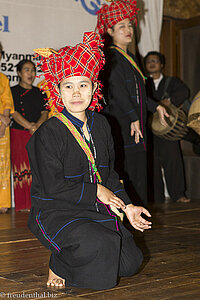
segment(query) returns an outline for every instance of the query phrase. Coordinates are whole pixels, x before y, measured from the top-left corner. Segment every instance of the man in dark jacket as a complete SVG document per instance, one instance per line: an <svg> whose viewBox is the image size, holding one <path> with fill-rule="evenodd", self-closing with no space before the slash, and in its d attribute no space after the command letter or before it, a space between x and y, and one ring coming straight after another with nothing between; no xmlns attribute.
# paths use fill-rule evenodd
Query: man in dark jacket
<svg viewBox="0 0 200 300"><path fill-rule="evenodd" d="M191 199L186 198L184 193L185 191L185 184L183 164L182 156L179 143L178 141L172 141L153 135L153 144L154 152L153 150L154 170L154 202L165 202L164 187L162 172L163 168L167 187L171 200L179 202L189 202ZM167 107L172 104L178 107L189 97L189 90L185 84L179 79L175 77L167 77L161 73L165 63L165 58L161 53L154 51L147 53L144 59L144 64L149 77L146 83L147 95L159 103Z"/></svg>

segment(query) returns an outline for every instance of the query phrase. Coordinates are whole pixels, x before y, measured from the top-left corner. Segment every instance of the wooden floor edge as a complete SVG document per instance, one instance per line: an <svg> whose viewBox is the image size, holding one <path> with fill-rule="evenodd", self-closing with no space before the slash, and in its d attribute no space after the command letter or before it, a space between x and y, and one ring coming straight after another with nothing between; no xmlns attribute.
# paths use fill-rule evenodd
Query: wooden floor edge
<svg viewBox="0 0 200 300"><path fill-rule="evenodd" d="M10 241L0 242L0 245L9 244L15 243L26 242L30 241L39 240L37 238L34 238L30 239L26 239L20 240Z"/></svg>

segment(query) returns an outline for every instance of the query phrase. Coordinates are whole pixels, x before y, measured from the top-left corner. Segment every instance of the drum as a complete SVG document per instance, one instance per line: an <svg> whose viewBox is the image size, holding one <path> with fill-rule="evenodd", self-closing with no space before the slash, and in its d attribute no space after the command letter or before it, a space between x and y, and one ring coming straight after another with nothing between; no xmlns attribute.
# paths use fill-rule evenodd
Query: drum
<svg viewBox="0 0 200 300"><path fill-rule="evenodd" d="M165 107L167 112L169 115L169 117L165 117L166 123L167 121L167 125L166 127L161 124L159 118L158 112L155 112L151 121L151 124L152 132L156 135L162 138L173 141L177 140L181 140L187 133L188 132L187 123L187 117L184 111L180 108L178 108L172 104L170 104L170 106Z"/></svg>
<svg viewBox="0 0 200 300"><path fill-rule="evenodd" d="M191 105L190 108L188 115L188 119L187 126L189 126L190 127L200 135L200 91L199 91L193 100Z"/></svg>

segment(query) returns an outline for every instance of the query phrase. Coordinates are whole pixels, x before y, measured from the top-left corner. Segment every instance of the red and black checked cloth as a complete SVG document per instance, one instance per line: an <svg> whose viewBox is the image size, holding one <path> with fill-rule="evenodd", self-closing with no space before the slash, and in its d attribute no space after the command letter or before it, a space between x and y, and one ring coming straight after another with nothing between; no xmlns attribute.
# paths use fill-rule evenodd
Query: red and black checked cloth
<svg viewBox="0 0 200 300"><path fill-rule="evenodd" d="M75 76L85 76L89 78L93 82L98 82L98 78L99 72L102 68L105 62L104 54L102 50L103 44L99 34L92 32L84 32L83 42L78 44L74 47L67 46L59 50L57 54L53 53L48 57L41 57L41 62L40 60L39 66L44 75L50 94L50 96L52 103L60 113L64 107L64 105L60 96L59 92L56 88L61 81L68 77ZM97 107L99 111L98 99L103 96L101 96L100 87L98 86L93 96L93 100L90 107L93 109Z"/></svg>
<svg viewBox="0 0 200 300"><path fill-rule="evenodd" d="M97 23L96 30L98 30L100 34L100 35L104 36L107 31L108 28L110 28L119 22L127 18L128 18L132 21L134 20L136 24L136 19L137 11L139 10L136 6L136 1L126 0L122 0L120 1L114 1L109 5L106 4L102 6L102 8L98 11L97 12Z"/></svg>

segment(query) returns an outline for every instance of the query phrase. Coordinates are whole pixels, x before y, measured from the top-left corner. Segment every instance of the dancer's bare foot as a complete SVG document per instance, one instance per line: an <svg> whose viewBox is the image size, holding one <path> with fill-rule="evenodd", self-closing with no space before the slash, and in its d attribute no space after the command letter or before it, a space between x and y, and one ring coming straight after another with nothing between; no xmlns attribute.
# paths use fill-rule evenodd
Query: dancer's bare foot
<svg viewBox="0 0 200 300"><path fill-rule="evenodd" d="M65 285L65 280L57 275L50 269L49 270L49 275L47 283L48 288L49 287L64 287Z"/></svg>
<svg viewBox="0 0 200 300"><path fill-rule="evenodd" d="M8 208L6 207L1 207L0 210L0 214L3 214L7 212L8 210Z"/></svg>
<svg viewBox="0 0 200 300"><path fill-rule="evenodd" d="M187 198L183 196L184 197L180 197L176 202L181 203L188 203L192 200L188 198Z"/></svg>

